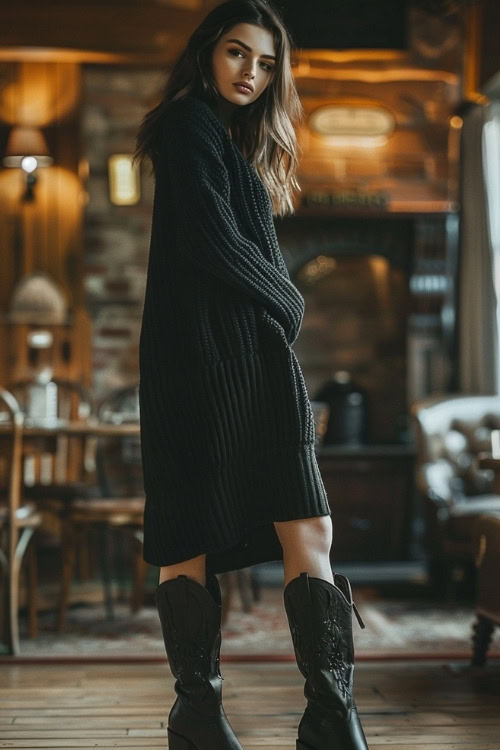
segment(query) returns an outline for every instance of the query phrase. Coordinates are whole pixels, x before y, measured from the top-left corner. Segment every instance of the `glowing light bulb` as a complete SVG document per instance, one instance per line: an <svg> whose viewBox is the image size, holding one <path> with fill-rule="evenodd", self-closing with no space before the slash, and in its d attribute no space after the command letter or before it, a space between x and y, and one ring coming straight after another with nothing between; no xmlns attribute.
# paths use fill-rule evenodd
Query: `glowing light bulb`
<svg viewBox="0 0 500 750"><path fill-rule="evenodd" d="M37 159L33 156L24 156L21 161L21 166L24 171L30 173L36 169L38 165Z"/></svg>

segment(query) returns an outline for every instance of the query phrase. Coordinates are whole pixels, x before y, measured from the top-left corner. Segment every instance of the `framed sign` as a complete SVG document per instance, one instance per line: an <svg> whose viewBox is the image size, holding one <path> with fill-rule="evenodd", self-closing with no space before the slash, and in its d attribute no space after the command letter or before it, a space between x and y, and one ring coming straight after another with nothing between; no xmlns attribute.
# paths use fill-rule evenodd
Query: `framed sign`
<svg viewBox="0 0 500 750"><path fill-rule="evenodd" d="M344 102L320 106L310 114L308 122L311 131L326 138L333 145L350 147L363 146L371 147L385 145L395 128L395 117L389 110L381 106Z"/></svg>

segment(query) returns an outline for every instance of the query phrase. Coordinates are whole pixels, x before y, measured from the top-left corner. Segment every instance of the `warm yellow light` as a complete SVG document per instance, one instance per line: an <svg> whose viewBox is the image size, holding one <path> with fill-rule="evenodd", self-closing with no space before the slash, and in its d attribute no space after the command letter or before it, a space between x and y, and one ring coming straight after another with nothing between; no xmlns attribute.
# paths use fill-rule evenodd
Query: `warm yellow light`
<svg viewBox="0 0 500 750"><path fill-rule="evenodd" d="M139 176L138 163L132 164L132 154L116 154L108 158L109 187L110 201L116 205L134 205L139 201L140 197Z"/></svg>
<svg viewBox="0 0 500 750"><path fill-rule="evenodd" d="M364 136L347 135L343 136L335 136L323 137L325 143L332 146L342 148L360 148L364 149L369 148L376 148L384 146L388 143L388 137L384 135L370 136Z"/></svg>
<svg viewBox="0 0 500 750"><path fill-rule="evenodd" d="M300 281L307 285L311 286L334 271L337 267L337 263L336 259L330 256L322 255L318 255L307 263L297 274Z"/></svg>
<svg viewBox="0 0 500 750"><path fill-rule="evenodd" d="M460 129L463 125L463 121L461 117L457 116L453 116L450 120L450 126L455 129Z"/></svg>

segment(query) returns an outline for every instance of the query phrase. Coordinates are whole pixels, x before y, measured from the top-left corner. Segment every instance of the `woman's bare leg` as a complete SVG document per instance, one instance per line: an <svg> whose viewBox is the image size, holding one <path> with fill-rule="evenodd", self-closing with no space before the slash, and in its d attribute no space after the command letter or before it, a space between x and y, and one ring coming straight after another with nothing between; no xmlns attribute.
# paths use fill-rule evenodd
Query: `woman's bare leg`
<svg viewBox="0 0 500 750"><path fill-rule="evenodd" d="M206 583L206 572L205 563L206 553L199 556L173 565L165 566L160 568L159 584L183 574L190 578L195 580L205 587Z"/></svg>
<svg viewBox="0 0 500 750"><path fill-rule="evenodd" d="M279 522L274 522L277 534L283 549L284 573L284 586L302 572L307 572L311 576L318 577L333 583L333 578L330 560L330 551L332 543L332 521L331 516L318 517Z"/></svg>

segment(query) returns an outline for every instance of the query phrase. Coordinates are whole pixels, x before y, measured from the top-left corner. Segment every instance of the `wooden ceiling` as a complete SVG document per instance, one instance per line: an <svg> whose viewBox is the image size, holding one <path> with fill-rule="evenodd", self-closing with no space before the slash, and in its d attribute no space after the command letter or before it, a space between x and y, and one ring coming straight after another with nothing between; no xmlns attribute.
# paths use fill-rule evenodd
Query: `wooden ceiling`
<svg viewBox="0 0 500 750"><path fill-rule="evenodd" d="M223 0L43 0L19 0L14 3L2 3L2 21L0 25L0 61L55 61L59 62L145 64L171 66L184 47L189 36L210 10ZM476 16L475 24L466 23L467 34L476 38L474 55L477 59L474 73L476 83L483 84L500 69L500 3L496 0L470 0ZM280 7L289 0L274 0Z"/></svg>
<svg viewBox="0 0 500 750"><path fill-rule="evenodd" d="M170 65L183 48L190 34L212 8L219 4L220 0L77 0L73 2L66 0L21 0L3 6L0 28L0 60L51 60L55 61L163 64Z"/></svg>

